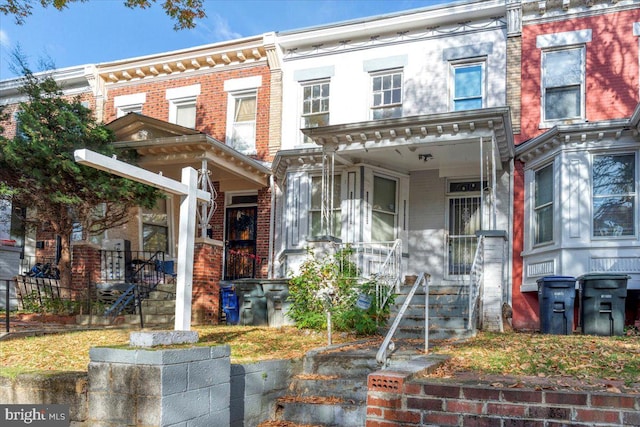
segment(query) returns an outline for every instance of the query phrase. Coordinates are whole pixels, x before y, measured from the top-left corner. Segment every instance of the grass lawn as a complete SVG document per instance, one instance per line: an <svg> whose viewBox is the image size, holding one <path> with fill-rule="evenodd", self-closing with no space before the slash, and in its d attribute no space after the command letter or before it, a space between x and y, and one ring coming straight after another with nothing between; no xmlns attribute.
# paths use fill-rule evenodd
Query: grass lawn
<svg viewBox="0 0 640 427"><path fill-rule="evenodd" d="M476 338L463 343L436 342L430 353L450 355L450 360L428 376L443 378L463 377L498 381L497 376L504 376L510 383L504 386L518 386L525 381L539 386L569 386L573 384L606 386L611 391L640 392L640 336L606 337L583 335L562 336L533 333L507 333L501 334L480 332ZM0 375L32 370L59 371L85 371L89 362L88 349L93 346L115 346L128 344L130 330L105 329L19 338L0 341ZM232 362L239 363L272 359L300 358L310 349L327 346L326 332L303 331L292 327L274 328L243 326L209 326L193 328L199 332L200 345L230 344ZM363 338L341 333L333 333L334 344L356 341Z"/></svg>

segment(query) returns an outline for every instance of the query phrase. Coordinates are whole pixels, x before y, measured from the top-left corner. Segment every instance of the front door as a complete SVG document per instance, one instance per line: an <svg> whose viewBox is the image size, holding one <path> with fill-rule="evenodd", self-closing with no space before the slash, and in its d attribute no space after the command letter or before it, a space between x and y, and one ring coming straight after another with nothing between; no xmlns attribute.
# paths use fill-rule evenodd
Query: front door
<svg viewBox="0 0 640 427"><path fill-rule="evenodd" d="M256 230L257 206L246 207L228 208L226 212L225 266L224 279L229 280L244 278L251 278L255 277L256 266L261 262L256 255Z"/></svg>
<svg viewBox="0 0 640 427"><path fill-rule="evenodd" d="M468 196L464 197L453 197L449 199L448 210L448 249L447 253L448 257L448 275L453 278L470 273L476 250L477 240L476 231L481 229L481 198L477 196Z"/></svg>

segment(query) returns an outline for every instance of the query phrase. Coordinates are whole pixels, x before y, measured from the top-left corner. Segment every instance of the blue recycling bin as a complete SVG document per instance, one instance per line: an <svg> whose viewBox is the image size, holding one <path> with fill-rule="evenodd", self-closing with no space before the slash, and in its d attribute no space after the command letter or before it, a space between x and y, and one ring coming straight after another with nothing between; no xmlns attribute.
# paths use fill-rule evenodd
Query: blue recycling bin
<svg viewBox="0 0 640 427"><path fill-rule="evenodd" d="M568 276L547 276L537 280L540 322L540 331L545 334L570 335L573 333L575 297L576 289L576 278Z"/></svg>
<svg viewBox="0 0 640 427"><path fill-rule="evenodd" d="M228 324L234 325L239 323L239 310L238 297L232 284L227 286L222 286L220 290L221 300L221 307L225 314L226 322Z"/></svg>

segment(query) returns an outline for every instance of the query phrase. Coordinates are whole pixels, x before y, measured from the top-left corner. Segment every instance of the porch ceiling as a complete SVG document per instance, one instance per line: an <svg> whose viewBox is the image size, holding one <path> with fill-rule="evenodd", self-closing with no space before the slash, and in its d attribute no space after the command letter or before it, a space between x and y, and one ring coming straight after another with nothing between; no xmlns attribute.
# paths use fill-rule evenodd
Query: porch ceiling
<svg viewBox="0 0 640 427"><path fill-rule="evenodd" d="M238 152L219 141L209 136L194 130L137 114L133 113L113 121L108 125L116 134L118 141L113 144L120 149L134 149L139 156L138 166L177 180L181 180L181 172L184 167L190 166L197 170L202 169L205 160L212 180L220 182L220 191L245 190L262 188L269 185L270 168Z"/></svg>
<svg viewBox="0 0 640 427"><path fill-rule="evenodd" d="M479 163L482 149L485 158L491 154L491 142L495 140L495 163L499 169L501 163L514 157L514 148L509 111L508 107L418 116L335 125L324 127L303 129L302 132L328 151L335 150L337 160L345 164L365 162L405 172L416 170L437 169L446 175L448 171L457 171Z"/></svg>

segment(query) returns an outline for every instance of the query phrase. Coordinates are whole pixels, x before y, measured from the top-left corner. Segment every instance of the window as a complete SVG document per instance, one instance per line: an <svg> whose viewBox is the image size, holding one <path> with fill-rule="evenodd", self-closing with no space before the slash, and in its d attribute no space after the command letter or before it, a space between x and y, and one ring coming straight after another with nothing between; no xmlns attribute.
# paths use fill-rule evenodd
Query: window
<svg viewBox="0 0 640 427"><path fill-rule="evenodd" d="M239 95L230 95L230 102L233 108L233 121L231 125L231 133L230 138L227 143L235 149L245 154L256 154L256 121L257 99L256 92Z"/></svg>
<svg viewBox="0 0 640 427"><path fill-rule="evenodd" d="M584 78L584 47L547 51L543 52L543 116L543 121L549 121L569 119L579 119L584 117L583 110Z"/></svg>
<svg viewBox="0 0 640 427"><path fill-rule="evenodd" d="M553 165L551 164L535 172L534 207L534 244L539 244L553 241L553 203L554 193L553 170Z"/></svg>
<svg viewBox="0 0 640 427"><path fill-rule="evenodd" d="M629 236L635 236L636 232L635 217L637 199L636 186L636 154L616 154L614 155L595 155L593 160L593 232L595 237Z"/></svg>
<svg viewBox="0 0 640 427"><path fill-rule="evenodd" d="M377 74L372 74L372 119L382 119L397 118L402 116L402 107L403 75L402 71L388 71L388 72Z"/></svg>
<svg viewBox="0 0 640 427"><path fill-rule="evenodd" d="M145 251L154 252L158 251L167 252L169 247L168 232L167 199L159 199L153 209L142 209L142 227L143 249Z"/></svg>
<svg viewBox="0 0 640 427"><path fill-rule="evenodd" d="M371 240L381 242L394 240L396 237L396 223L397 209L396 202L397 198L396 194L397 184L395 180L374 175L373 192L372 220L371 229Z"/></svg>
<svg viewBox="0 0 640 427"><path fill-rule="evenodd" d="M305 128L324 126L329 125L329 107L330 85L328 81L308 84L303 86L302 126Z"/></svg>
<svg viewBox="0 0 640 427"><path fill-rule="evenodd" d="M452 106L454 111L468 110L473 109L478 109L483 107L484 91L484 66L482 63L468 64L462 64L452 65L452 79L453 83L452 98Z"/></svg>
<svg viewBox="0 0 640 427"><path fill-rule="evenodd" d="M196 105L197 97L200 93L200 84L199 84L189 86L167 89L166 94L166 98L169 102L169 122L190 128L195 129L196 125Z"/></svg>
<svg viewBox="0 0 640 427"><path fill-rule="evenodd" d="M311 178L311 200L309 212L310 218L310 235L314 237L322 236L325 232L322 228L322 176L315 176ZM332 221L329 232L331 236L339 237L341 234L341 178L339 174L334 177L333 190L333 202Z"/></svg>
<svg viewBox="0 0 640 427"><path fill-rule="evenodd" d="M116 117L119 118L124 116L130 113L137 113L141 114L143 109L143 105L146 101L146 93L135 93L137 94L122 95L114 97L114 106L116 110Z"/></svg>

